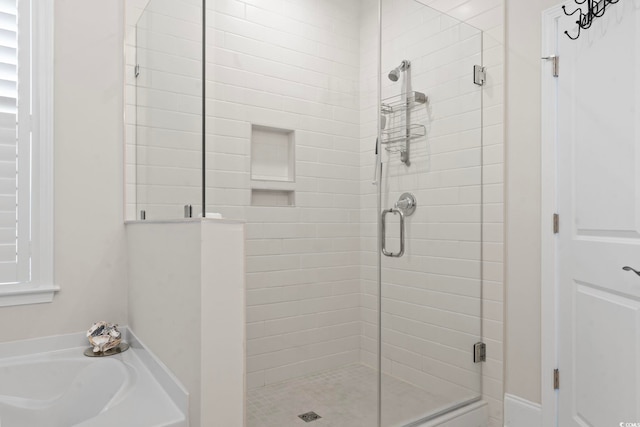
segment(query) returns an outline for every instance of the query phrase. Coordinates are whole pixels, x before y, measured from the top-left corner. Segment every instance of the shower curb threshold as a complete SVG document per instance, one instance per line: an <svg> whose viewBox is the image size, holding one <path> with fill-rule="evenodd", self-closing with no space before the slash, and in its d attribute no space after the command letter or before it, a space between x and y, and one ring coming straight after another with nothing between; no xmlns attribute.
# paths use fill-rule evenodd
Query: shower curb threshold
<svg viewBox="0 0 640 427"><path fill-rule="evenodd" d="M410 424L404 427L488 427L488 402L481 400L476 400L469 403L463 404L460 408L453 410L426 421L420 421Z"/></svg>

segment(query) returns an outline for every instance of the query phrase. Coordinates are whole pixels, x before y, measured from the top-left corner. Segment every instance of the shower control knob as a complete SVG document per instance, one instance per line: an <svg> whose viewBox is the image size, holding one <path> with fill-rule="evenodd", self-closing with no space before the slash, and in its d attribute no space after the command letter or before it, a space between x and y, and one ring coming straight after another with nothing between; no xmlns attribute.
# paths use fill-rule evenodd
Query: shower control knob
<svg viewBox="0 0 640 427"><path fill-rule="evenodd" d="M417 204L415 196L411 193L403 193L395 204L395 208L401 211L406 216L411 216L415 211Z"/></svg>

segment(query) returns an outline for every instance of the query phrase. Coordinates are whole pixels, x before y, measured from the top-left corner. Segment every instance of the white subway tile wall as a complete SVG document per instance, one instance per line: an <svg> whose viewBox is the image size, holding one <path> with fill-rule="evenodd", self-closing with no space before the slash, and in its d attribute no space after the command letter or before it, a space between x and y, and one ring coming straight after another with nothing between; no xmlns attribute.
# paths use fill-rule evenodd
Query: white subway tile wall
<svg viewBox="0 0 640 427"><path fill-rule="evenodd" d="M215 37L207 46L207 122L213 124L207 128L207 209L247 220L247 354L248 385L250 389L359 361L361 328L360 309L359 175L360 157L359 67L360 3L334 0L320 1L215 1L207 12L208 30ZM281 188L280 183L252 180L250 154L259 155L259 150L251 150L251 125L294 131L295 148L294 207L265 207L252 205L251 188L264 190Z"/></svg>
<svg viewBox="0 0 640 427"><path fill-rule="evenodd" d="M377 123L377 2L373 0L216 0L207 7L206 151L207 211L247 220L247 351L248 387L252 389L307 374L359 362L374 367L377 348L376 223L377 213L373 171L373 154ZM427 125L428 137L416 140L412 167L406 170L396 155L385 158L384 207L391 207L402 191L413 191L418 198L419 210L407 221L408 255L401 260L384 260L383 351L385 371L418 386L447 391L453 401L481 393L490 405L490 426L502 425L503 99L503 0L384 0L383 69L392 70L403 58L413 61L413 88L429 95L430 104L414 114L414 121ZM170 94L147 93L148 104L174 112L179 104L184 121L166 130L175 116L162 116L161 122L149 123L147 136L158 139L156 152L144 152L153 163L136 176L135 123L134 39L128 38L127 73L128 218L136 217L135 192L143 189L150 210L173 204L176 211L185 204L176 197L193 197L196 206L199 181L188 166L197 161L198 134L188 131L198 111L186 107L195 87L182 80L170 82L172 89L185 97L181 104ZM253 201L266 199L270 183L251 181L251 125L294 131L295 147L294 207L252 206L252 188L258 188ZM194 78L194 16L179 6L175 12L163 14L164 41L158 49L179 49L162 64L170 75ZM481 369L471 362L471 345L482 335L488 347L488 359ZM482 61L489 72L480 103L480 88L471 84L471 66ZM402 82L392 83L383 76L384 96L399 94ZM424 6L428 5L471 25L463 25ZM396 233L397 222L390 222L390 233ZM482 42L473 27L483 30ZM484 285L478 284L482 266Z"/></svg>

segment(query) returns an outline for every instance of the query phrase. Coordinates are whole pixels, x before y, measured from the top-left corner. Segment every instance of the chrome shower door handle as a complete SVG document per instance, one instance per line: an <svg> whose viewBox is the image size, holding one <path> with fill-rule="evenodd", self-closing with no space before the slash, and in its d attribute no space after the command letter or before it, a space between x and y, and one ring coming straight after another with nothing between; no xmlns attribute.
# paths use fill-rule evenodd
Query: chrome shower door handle
<svg viewBox="0 0 640 427"><path fill-rule="evenodd" d="M381 216L381 239L382 253L388 257L399 258L403 256L405 251L405 216L402 210L393 208L392 209L383 210ZM386 246L386 216L391 213L400 215L400 251L397 253L387 251Z"/></svg>

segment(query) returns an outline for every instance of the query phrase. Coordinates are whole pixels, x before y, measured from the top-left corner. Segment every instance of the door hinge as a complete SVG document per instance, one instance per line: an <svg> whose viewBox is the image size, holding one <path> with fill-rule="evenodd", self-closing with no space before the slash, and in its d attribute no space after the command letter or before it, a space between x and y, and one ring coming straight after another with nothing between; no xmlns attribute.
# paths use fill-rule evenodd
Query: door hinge
<svg viewBox="0 0 640 427"><path fill-rule="evenodd" d="M553 230L554 234L558 234L559 232L560 223L559 222L559 213L558 215L557 213L553 215Z"/></svg>
<svg viewBox="0 0 640 427"><path fill-rule="evenodd" d="M553 55L551 55L546 57L542 57L542 59L552 61L553 65L553 76L555 77L559 77L559 56Z"/></svg>
<svg viewBox="0 0 640 427"><path fill-rule="evenodd" d="M193 206L189 204L188 205L184 205L184 218L192 218L193 216Z"/></svg>
<svg viewBox="0 0 640 427"><path fill-rule="evenodd" d="M474 345L474 363L477 363L486 362L486 344L482 342L479 342Z"/></svg>
<svg viewBox="0 0 640 427"><path fill-rule="evenodd" d="M140 66L138 63L136 66L135 64L134 71L134 76L137 78L140 74Z"/></svg>
<svg viewBox="0 0 640 427"><path fill-rule="evenodd" d="M553 382L554 390L558 390L560 386L559 369L554 369L553 376Z"/></svg>
<svg viewBox="0 0 640 427"><path fill-rule="evenodd" d="M481 65L476 65L475 64L473 74L474 72L474 84L481 86L485 84L486 80L486 67L480 66Z"/></svg>

